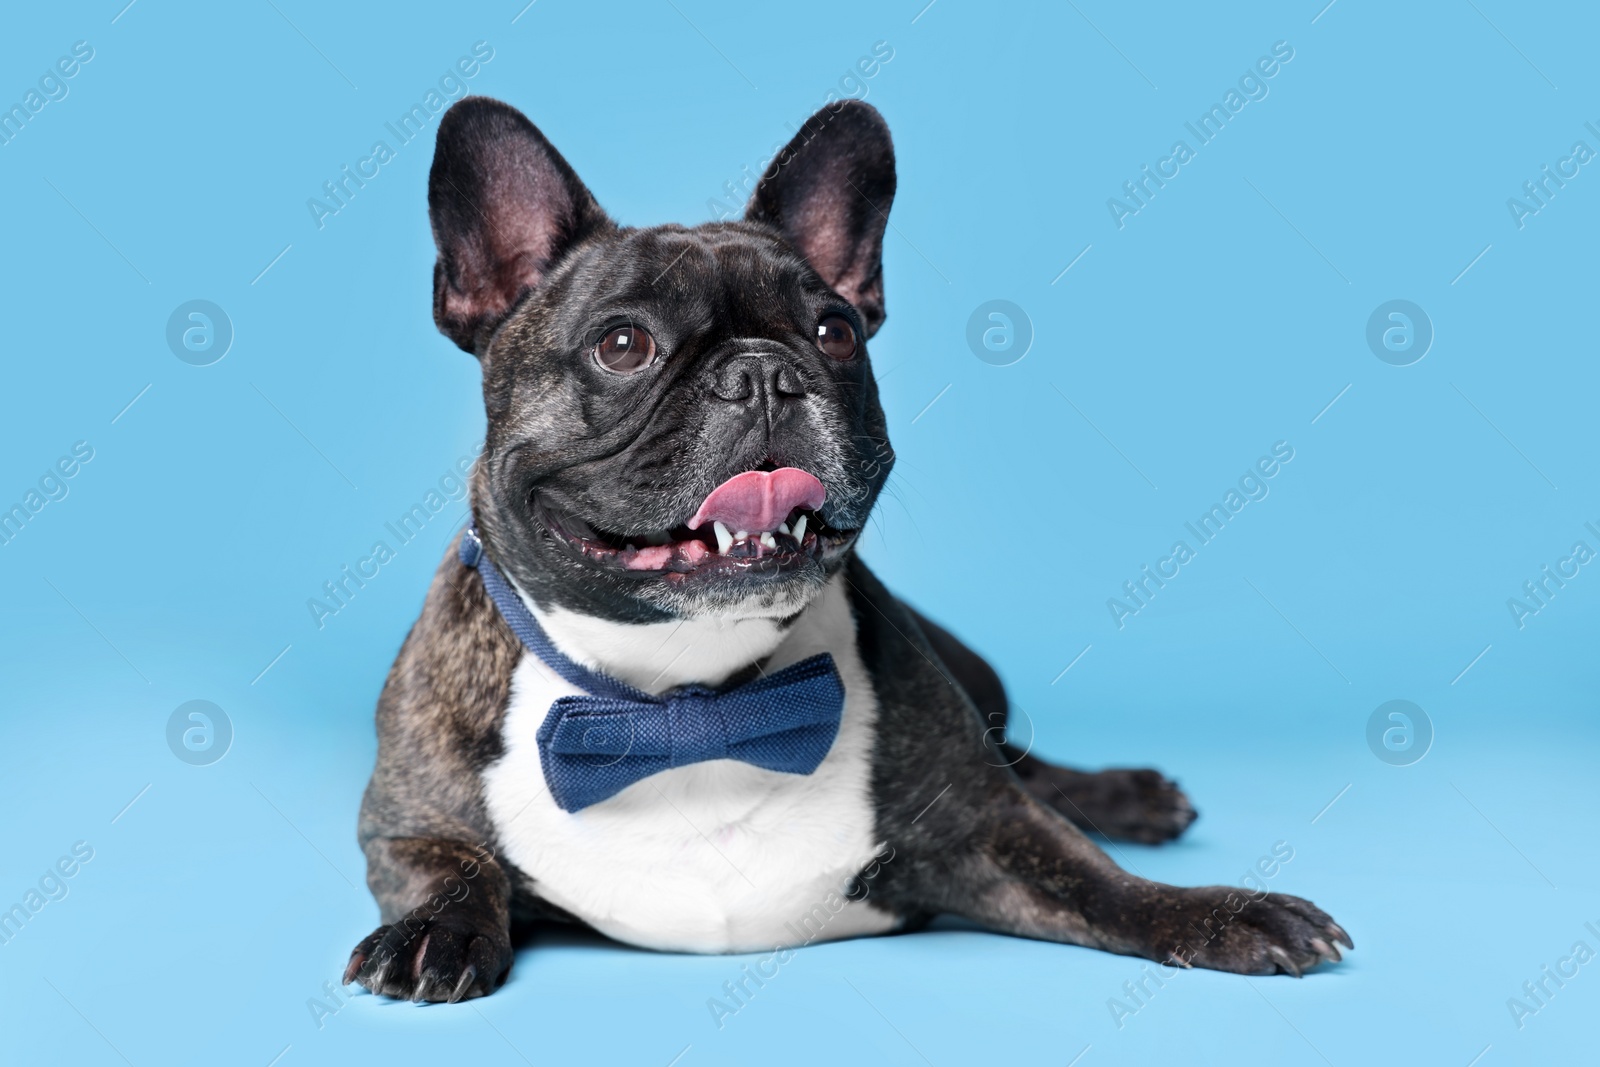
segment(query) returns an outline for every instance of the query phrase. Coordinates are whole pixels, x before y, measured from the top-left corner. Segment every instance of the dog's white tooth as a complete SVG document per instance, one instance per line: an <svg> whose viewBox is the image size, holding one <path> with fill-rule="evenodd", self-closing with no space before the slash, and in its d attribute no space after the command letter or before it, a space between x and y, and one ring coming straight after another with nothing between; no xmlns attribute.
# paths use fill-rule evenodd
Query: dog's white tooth
<svg viewBox="0 0 1600 1067"><path fill-rule="evenodd" d="M741 530L734 533L734 539L737 541L743 541L748 539L750 535L748 531Z"/></svg>
<svg viewBox="0 0 1600 1067"><path fill-rule="evenodd" d="M732 535L721 521L715 521L712 526L720 554L726 554L731 547L734 539Z"/></svg>
<svg viewBox="0 0 1600 1067"><path fill-rule="evenodd" d="M803 513L796 521L793 528L793 535L797 542L803 543L804 539L807 522L807 518Z"/></svg>
<svg viewBox="0 0 1600 1067"><path fill-rule="evenodd" d="M787 523L780 523L777 528L777 532L786 535L790 534L790 529Z"/></svg>
<svg viewBox="0 0 1600 1067"><path fill-rule="evenodd" d="M769 549L776 550L777 546L772 532L762 532L759 538L761 544Z"/></svg>

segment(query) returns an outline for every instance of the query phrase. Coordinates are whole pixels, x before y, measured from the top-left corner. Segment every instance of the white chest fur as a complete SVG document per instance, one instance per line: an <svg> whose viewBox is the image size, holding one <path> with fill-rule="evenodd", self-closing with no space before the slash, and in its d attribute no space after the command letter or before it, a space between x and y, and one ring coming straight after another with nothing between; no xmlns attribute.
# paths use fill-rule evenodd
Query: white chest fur
<svg viewBox="0 0 1600 1067"><path fill-rule="evenodd" d="M557 806L546 789L535 735L554 699L577 691L527 651L515 671L503 735L506 754L483 775L487 804L505 855L534 881L537 894L618 940L656 949L701 952L765 951L802 942L884 932L894 920L868 903L837 906L850 878L869 864L877 850L870 783L877 705L857 649L854 622L842 582L837 578L784 634L768 619L622 626L569 615L539 613L541 622L565 654L654 693L694 680L716 685L735 669L770 651L769 671L825 651L833 655L847 693L840 731L825 760L812 775L783 774L731 760L709 761L652 775L603 802L569 814Z"/></svg>

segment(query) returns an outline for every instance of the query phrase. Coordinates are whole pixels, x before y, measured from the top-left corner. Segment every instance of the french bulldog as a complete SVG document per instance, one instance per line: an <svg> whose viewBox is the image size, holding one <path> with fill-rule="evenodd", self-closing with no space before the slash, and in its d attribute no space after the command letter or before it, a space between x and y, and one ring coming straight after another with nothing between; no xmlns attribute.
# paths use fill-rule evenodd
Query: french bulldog
<svg viewBox="0 0 1600 1067"><path fill-rule="evenodd" d="M493 992L508 976L515 944L542 921L577 922L632 946L702 953L766 952L798 943L914 929L943 914L1004 933L1238 973L1297 975L1353 946L1345 931L1311 902L1256 887L1176 888L1122 871L1086 833L1156 844L1182 834L1196 814L1176 785L1152 770L1079 771L1048 763L1006 739L1007 697L996 671L957 638L885 590L854 549L894 461L867 347L886 319L881 250L897 176L889 129L875 108L852 100L824 106L770 162L741 220L638 228L618 226L533 123L509 105L473 95L442 117L427 190L436 258L433 315L441 332L480 361L488 430L471 482L472 524L442 562L377 705L378 759L360 811L359 834L382 924L352 951L344 979L390 997L452 1002Z"/></svg>

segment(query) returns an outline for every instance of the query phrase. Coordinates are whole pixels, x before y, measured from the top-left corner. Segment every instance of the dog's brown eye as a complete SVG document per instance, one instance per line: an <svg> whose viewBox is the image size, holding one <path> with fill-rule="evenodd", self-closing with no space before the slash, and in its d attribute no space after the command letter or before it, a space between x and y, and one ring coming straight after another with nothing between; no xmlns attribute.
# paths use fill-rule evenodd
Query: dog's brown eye
<svg viewBox="0 0 1600 1067"><path fill-rule="evenodd" d="M841 362L850 360L856 354L857 344L855 332L849 320L839 315L829 315L822 319L816 329L816 343L822 352L832 358Z"/></svg>
<svg viewBox="0 0 1600 1067"><path fill-rule="evenodd" d="M617 374L631 374L643 369L653 363L656 353L656 345L652 336L644 329L631 325L612 327L595 346L593 353L595 360L604 368Z"/></svg>

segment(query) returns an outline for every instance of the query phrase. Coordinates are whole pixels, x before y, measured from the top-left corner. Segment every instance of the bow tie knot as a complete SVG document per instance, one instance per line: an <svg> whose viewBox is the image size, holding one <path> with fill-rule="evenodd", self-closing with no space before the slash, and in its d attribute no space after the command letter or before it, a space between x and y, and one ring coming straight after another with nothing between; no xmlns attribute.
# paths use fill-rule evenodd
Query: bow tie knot
<svg viewBox="0 0 1600 1067"><path fill-rule="evenodd" d="M672 742L671 762L675 768L698 762L727 758L729 754L728 733L724 719L717 706L717 696L714 691L700 686L683 688L672 695L666 704Z"/></svg>

